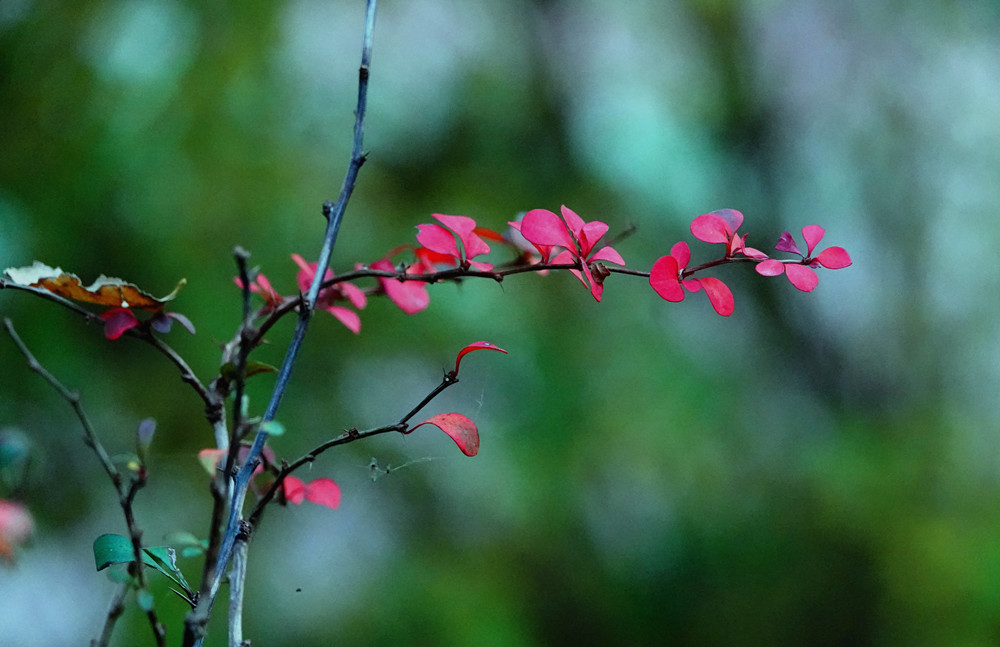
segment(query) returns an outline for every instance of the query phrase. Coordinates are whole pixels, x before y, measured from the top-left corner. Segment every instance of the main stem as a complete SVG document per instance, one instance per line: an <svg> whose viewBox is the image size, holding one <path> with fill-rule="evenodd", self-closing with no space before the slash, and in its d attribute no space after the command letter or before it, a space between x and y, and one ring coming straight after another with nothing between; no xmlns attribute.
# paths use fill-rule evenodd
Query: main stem
<svg viewBox="0 0 1000 647"><path fill-rule="evenodd" d="M263 417L265 421L274 419L286 389L311 319L332 254L346 206L353 192L359 171L366 158L363 148L363 138L373 34L377 0L367 0L367 6L359 81L358 99L355 114L354 139L350 161L337 202L326 201L323 212L327 219L327 225L314 277L309 290L299 307L299 316L296 328L279 371L275 387ZM258 431L251 448L235 476L229 506L229 516L216 563L203 584L198 605L189 615L186 625L184 644L198 646L202 643L209 614L225 569L230 559L238 532L243 506L250 480L268 436L264 431ZM241 578L247 564L244 558L239 574L234 574Z"/></svg>

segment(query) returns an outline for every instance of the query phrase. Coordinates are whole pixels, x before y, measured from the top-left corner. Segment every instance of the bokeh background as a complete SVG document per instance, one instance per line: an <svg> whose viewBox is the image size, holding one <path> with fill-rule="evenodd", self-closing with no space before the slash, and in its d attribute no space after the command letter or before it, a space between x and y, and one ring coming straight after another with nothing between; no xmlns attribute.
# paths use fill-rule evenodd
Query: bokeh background
<svg viewBox="0 0 1000 647"><path fill-rule="evenodd" d="M997 449L1000 140L1000 8L991 0L918 1L716 0L596 1L384 0L376 26L366 145L369 152L332 263L341 271L409 241L431 212L468 215L495 229L527 208L570 206L586 217L638 232L617 246L631 267L645 270L681 238L696 215L725 206L742 210L750 244L770 250L781 232L817 223L854 257L853 268L822 274L812 295L738 265L717 271L736 293L736 314L718 318L701 294L674 305L657 298L642 279L612 275L600 305L565 274L433 287L428 311L408 317L382 298L368 305L358 337L323 313L316 318L279 418L289 431L272 445L290 459L348 427L369 428L395 421L436 384L462 344L488 338L511 353L469 355L460 383L427 411L460 411L478 421L482 453L468 459L440 432L378 438L323 455L310 474L335 478L344 490L339 511L308 505L270 510L252 543L245 635L261 645L994 645L1000 642L1000 453ZM207 381L240 316L231 248L241 244L278 288L295 290L292 251L315 258L323 225L319 205L337 194L348 158L364 8L362 1L245 3L2 0L0 18L0 267L21 266L38 259L91 280L101 273L123 277L161 295L188 279L173 308L194 320L197 336L177 329L167 338ZM31 472L15 493L35 514L37 530L15 565L0 568L0 634L7 645L79 645L96 634L115 585L93 568L91 541L100 533L125 531L113 494L70 410L2 338L0 344L0 428L32 453ZM207 481L194 453L213 442L198 401L160 354L134 340L109 341L69 312L20 292L4 291L0 306L45 365L81 396L111 453L130 452L139 419L157 419L149 484L136 509L150 544L179 529L204 536L209 512ZM115 645L153 644L134 606L119 626ZM157 603L176 644L185 607L158 582ZM292 329L290 320L275 328L255 359L278 363ZM252 408L261 409L272 384L268 375L251 385ZM383 466L418 461L373 481L368 466L373 457ZM208 644L225 644L222 604ZM181 565L195 581L201 564L191 558ZM716 252L698 243L695 260Z"/></svg>

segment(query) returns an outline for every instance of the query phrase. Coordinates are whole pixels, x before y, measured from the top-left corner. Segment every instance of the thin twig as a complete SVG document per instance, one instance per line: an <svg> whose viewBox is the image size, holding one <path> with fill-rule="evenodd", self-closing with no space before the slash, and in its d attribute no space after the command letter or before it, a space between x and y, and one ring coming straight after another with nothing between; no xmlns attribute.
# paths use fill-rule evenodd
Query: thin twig
<svg viewBox="0 0 1000 647"><path fill-rule="evenodd" d="M124 601L127 594L130 588L130 582L123 582L119 586L112 598L99 638L95 639L91 641L91 647L106 647L109 643L116 623L123 613L125 608Z"/></svg>
<svg viewBox="0 0 1000 647"><path fill-rule="evenodd" d="M30 369L37 373L47 382L67 401L77 416L85 432L84 441L94 451L116 490L132 543L134 560L130 566L130 572L135 578L134 584L139 592L148 589L143 565L142 532L134 517L133 502L136 494L146 482L145 466L141 466L136 474L126 481L121 472L114 464L99 439L82 406L79 393L70 390L49 372L36 358L17 333L10 319L5 317L2 324L9 335L25 358ZM154 608L150 608L146 613L158 647L165 646L165 628L159 620ZM112 628L115 620L109 617L105 624L105 630L110 631L109 624ZM115 611L116 606L112 606L109 614Z"/></svg>
<svg viewBox="0 0 1000 647"><path fill-rule="evenodd" d="M258 500L248 518L250 525L256 527L265 507L275 496L287 476L305 464L313 462L320 454L334 447L377 435L391 432L408 433L408 421L431 401L449 387L458 383L458 379L454 372L447 372L441 382L411 410L400 419L397 423L362 432L356 429L352 429L314 448L298 459L281 467L275 479L264 493Z"/></svg>

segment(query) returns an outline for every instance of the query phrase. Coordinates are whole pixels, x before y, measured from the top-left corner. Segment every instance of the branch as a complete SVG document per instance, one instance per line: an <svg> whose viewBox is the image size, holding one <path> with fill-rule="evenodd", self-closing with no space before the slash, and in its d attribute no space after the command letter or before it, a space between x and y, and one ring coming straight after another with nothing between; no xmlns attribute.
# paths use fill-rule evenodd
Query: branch
<svg viewBox="0 0 1000 647"><path fill-rule="evenodd" d="M322 211L328 222L319 256L316 274L308 292L299 306L299 320L278 375L272 395L263 417L265 422L274 419L288 384L311 318L335 244L344 212L354 189L358 173L366 158L362 148L376 4L376 0L368 0L359 73L358 99L355 114L354 141L350 160L339 197L335 204L327 200ZM184 645L196 645L202 643L208 618L223 571L231 555L237 536L242 506L251 477L267 438L267 432L259 430L245 461L235 476L231 493L229 518L213 573L203 581L198 606L186 617Z"/></svg>
<svg viewBox="0 0 1000 647"><path fill-rule="evenodd" d="M106 647L109 643L116 623L124 611L124 600L130 587L129 582L122 582L113 597L101 631L100 637L91 641L91 647Z"/></svg>
<svg viewBox="0 0 1000 647"><path fill-rule="evenodd" d="M143 340L153 346L168 358L180 371L182 381L191 386L206 405L206 410L210 410L217 406L210 392L201 382L190 367L180 355L161 339L150 332L144 325L142 328L133 328L125 331L123 335ZM76 302L51 292L43 288L28 286L5 280L0 276L0 289L8 288L22 290L58 304L81 316L89 322L102 326L106 323L100 316L80 306Z"/></svg>
<svg viewBox="0 0 1000 647"><path fill-rule="evenodd" d="M272 501L287 476L305 464L313 462L320 454L334 447L377 435L396 431L403 434L409 433L408 421L436 397L442 393L445 389L459 382L457 375L452 371L446 373L440 383L412 409L396 423L363 432L359 432L356 428L349 430L337 437L321 444L293 462L284 464L279 471L274 481L256 503L248 519L251 526L256 527L266 505Z"/></svg>
<svg viewBox="0 0 1000 647"><path fill-rule="evenodd" d="M3 326L26 360L29 368L40 375L47 382L67 401L76 414L84 430L84 441L95 453L117 492L132 543L134 560L130 566L130 574L134 575L137 590L148 590L143 566L141 538L143 533L134 519L133 502L136 494L146 482L146 471L144 466L140 465L137 471L126 483L122 474L114 464L100 441L81 404L79 393L68 389L39 362L16 332L10 319L5 317L3 321ZM165 628L159 620L153 607L146 611L158 647L165 646ZM105 633L109 635L120 612L117 603L112 605L102 631L101 644L106 644Z"/></svg>

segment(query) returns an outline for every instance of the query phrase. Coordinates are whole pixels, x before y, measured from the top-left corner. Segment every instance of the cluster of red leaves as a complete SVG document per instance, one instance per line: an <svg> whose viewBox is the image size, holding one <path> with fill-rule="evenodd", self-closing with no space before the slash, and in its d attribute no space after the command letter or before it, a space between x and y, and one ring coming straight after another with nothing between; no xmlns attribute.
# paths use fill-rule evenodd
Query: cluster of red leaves
<svg viewBox="0 0 1000 647"><path fill-rule="evenodd" d="M697 268L689 269L690 251L687 244L681 240L673 246L670 254L657 259L650 272L649 281L652 288L664 299L674 302L683 301L686 291L693 292L704 290L716 312L723 316L729 316L734 310L734 300L731 290L719 279L712 277L691 278L695 272L708 267L738 260L747 260L757 263L755 270L763 276L774 276L784 272L795 287L808 293L818 285L818 277L812 268L822 266L832 270L849 266L852 262L846 250L840 247L831 247L812 258L813 250L826 231L821 227L812 224L802 229L808 246L807 254L802 255L788 232L782 234L776 247L778 251L791 252L801 256L800 260L795 261L770 259L766 253L745 245L746 235L741 236L736 232L743 221L743 214L733 209L723 209L699 216L691 222L691 231L694 237L704 242L725 245L723 257Z"/></svg>
<svg viewBox="0 0 1000 647"><path fill-rule="evenodd" d="M406 280L408 276L425 276L446 268L483 272L494 272L494 265L478 258L491 252L487 239L511 246L523 263L542 265L537 271L544 274L551 265L560 265L574 274L597 301L601 300L605 278L612 272L603 264L626 265L622 255L611 246L600 244L610 227L604 221L586 221L566 206L561 206L561 215L544 209L528 210L520 221L509 222L512 233L506 236L478 225L474 219L464 216L431 214L438 224L417 224L417 246L401 246L367 267L395 273L395 277L378 277L379 289L406 314L417 314L429 305L428 282L423 279ZM690 268L691 250L686 242L677 242L668 253L655 261L648 275L651 287L663 300L681 302L687 293L704 291L717 314L731 316L735 305L733 293L720 278L694 275L714 266L739 261L753 261L759 274L770 277L784 273L798 290L810 291L819 283L815 268L839 269L851 265L849 254L841 247L829 247L813 257L813 252L826 230L815 224L802 228L808 251L803 255L788 232L783 233L775 249L799 255L799 260L779 260L745 244L747 236L738 234L744 214L730 208L696 216L690 227L693 236L702 242L724 246L721 258ZM355 311L334 302L348 302L358 311L366 306L365 292L346 281L329 286L321 293L319 307L331 313L354 333L360 332L361 320ZM273 309L284 300L260 273L250 289L264 298L267 309ZM301 267L297 281L304 292L315 274L315 264L307 264L299 255L292 258ZM403 251L412 252L413 263L397 263L392 260ZM324 278L331 280L335 275L328 270Z"/></svg>

